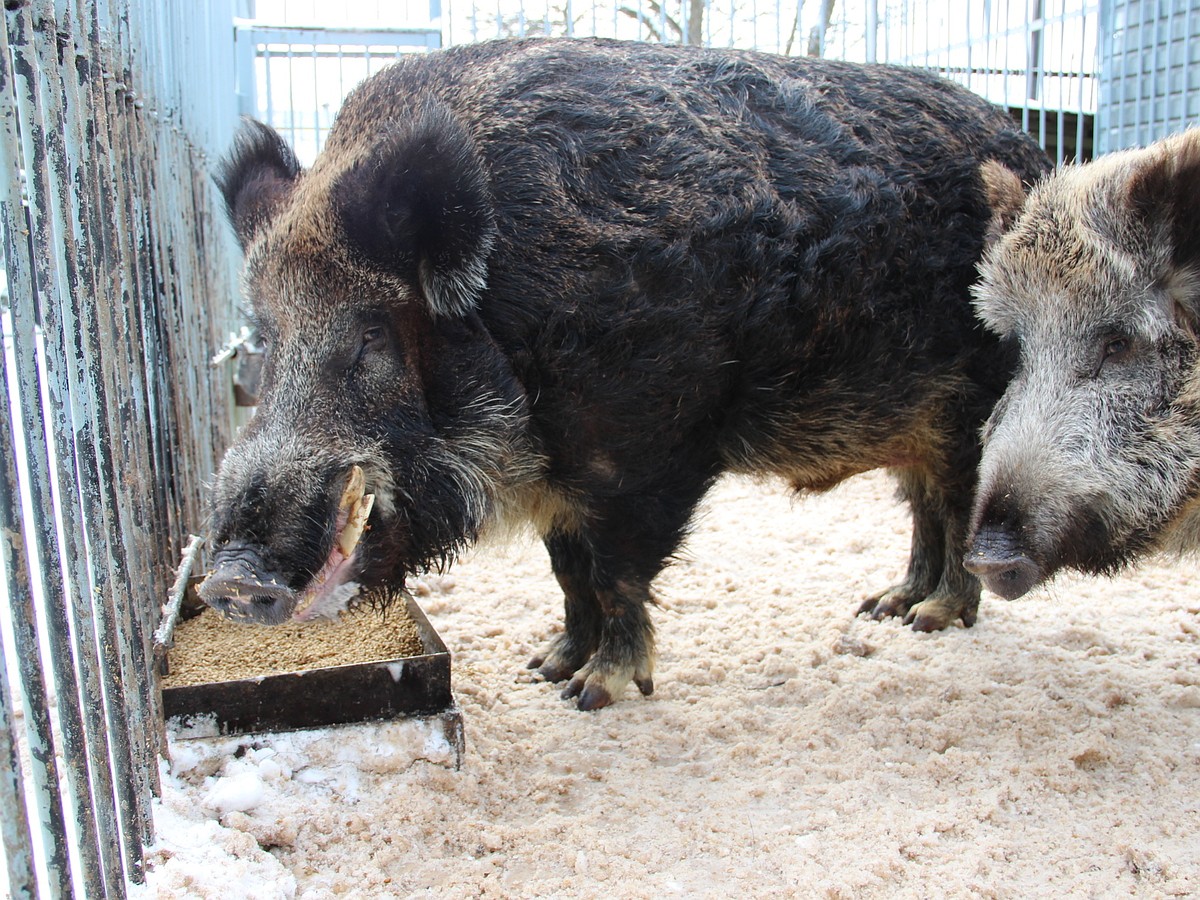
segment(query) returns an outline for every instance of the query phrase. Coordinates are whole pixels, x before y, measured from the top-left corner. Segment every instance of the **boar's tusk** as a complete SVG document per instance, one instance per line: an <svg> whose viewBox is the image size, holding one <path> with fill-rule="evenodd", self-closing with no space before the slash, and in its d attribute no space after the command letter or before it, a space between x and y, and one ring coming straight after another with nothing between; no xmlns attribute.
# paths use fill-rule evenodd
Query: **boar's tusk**
<svg viewBox="0 0 1200 900"><path fill-rule="evenodd" d="M339 502L339 510L353 509L363 497L365 486L365 479L362 468L355 464L351 470L342 496Z"/></svg>
<svg viewBox="0 0 1200 900"><path fill-rule="evenodd" d="M360 496L350 509L346 524L338 538L338 547L344 556L348 557L352 555L357 546L367 522L375 499L374 494L361 495L361 470L359 470L360 480Z"/></svg>

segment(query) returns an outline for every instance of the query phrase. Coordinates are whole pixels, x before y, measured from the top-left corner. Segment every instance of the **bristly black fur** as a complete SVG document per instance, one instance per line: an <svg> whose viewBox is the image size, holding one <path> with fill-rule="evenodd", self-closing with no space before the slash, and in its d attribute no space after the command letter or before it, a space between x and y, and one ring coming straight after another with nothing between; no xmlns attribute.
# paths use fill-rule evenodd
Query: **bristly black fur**
<svg viewBox="0 0 1200 900"><path fill-rule="evenodd" d="M301 167L294 153L279 134L268 125L248 117L244 116L231 150L218 166L214 179L223 196L227 212L241 243L245 245L283 192L299 175Z"/></svg>

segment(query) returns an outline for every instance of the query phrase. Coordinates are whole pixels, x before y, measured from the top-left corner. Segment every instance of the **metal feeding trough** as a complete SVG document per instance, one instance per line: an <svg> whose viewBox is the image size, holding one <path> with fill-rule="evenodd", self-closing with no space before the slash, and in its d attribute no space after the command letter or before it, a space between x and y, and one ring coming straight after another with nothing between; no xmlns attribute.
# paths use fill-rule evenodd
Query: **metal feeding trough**
<svg viewBox="0 0 1200 900"><path fill-rule="evenodd" d="M407 615L415 626L422 652L415 655L359 662L227 680L175 686L162 686L173 656L187 653L186 643L176 644L175 626L192 611L203 606L194 593L200 578L188 578L200 547L196 538L185 553L161 626L155 634L154 646L166 728L177 738L211 737L244 733L289 731L380 720L417 719L427 728L440 732L450 746L455 764L460 763L463 745L462 719L451 694L451 655L419 606L407 592L402 595Z"/></svg>

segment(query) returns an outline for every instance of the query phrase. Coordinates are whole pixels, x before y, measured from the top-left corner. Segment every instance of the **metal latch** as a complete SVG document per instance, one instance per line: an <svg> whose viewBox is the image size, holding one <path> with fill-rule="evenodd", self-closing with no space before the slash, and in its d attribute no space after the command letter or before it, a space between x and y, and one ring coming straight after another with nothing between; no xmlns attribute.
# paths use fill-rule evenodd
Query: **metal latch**
<svg viewBox="0 0 1200 900"><path fill-rule="evenodd" d="M239 332L231 335L229 339L211 359L211 364L216 367L232 359L236 360L236 367L234 373L234 384L235 404L240 407L252 407L257 405L261 381L263 358L262 348L258 340L257 332L247 326L243 326Z"/></svg>

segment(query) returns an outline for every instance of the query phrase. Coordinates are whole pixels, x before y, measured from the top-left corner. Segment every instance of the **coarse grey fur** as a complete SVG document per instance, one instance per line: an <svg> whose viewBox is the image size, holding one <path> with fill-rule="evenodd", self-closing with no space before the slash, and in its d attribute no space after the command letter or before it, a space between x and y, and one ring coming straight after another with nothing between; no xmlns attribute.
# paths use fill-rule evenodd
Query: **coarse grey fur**
<svg viewBox="0 0 1200 900"><path fill-rule="evenodd" d="M976 311L991 330L1020 344L1020 368L984 429L984 448L967 565L991 591L1016 598L1063 567L1108 574L1153 551L1183 551L1200 546L1200 359L1197 335L1200 322L1200 130L1192 130L1143 149L1110 154L1089 164L1068 167L1038 185L1025 200L1014 178L995 163L985 167L984 177L1003 235L986 252L975 294Z"/></svg>

